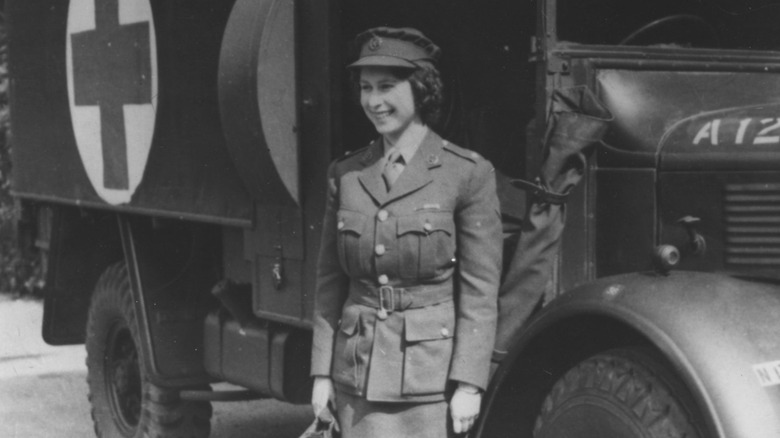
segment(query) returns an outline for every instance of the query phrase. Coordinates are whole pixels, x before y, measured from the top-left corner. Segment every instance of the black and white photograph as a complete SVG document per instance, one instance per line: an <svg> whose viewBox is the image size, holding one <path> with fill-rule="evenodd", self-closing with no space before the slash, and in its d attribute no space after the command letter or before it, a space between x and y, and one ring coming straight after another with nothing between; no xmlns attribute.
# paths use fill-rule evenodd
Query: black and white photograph
<svg viewBox="0 0 780 438"><path fill-rule="evenodd" d="M0 438L780 438L780 0L0 0Z"/></svg>

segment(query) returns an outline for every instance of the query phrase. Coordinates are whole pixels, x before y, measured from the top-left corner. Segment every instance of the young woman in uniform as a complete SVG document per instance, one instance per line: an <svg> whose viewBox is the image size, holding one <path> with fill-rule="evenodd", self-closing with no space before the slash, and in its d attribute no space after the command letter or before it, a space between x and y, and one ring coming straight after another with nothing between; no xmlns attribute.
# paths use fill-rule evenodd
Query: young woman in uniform
<svg viewBox="0 0 780 438"><path fill-rule="evenodd" d="M332 163L328 171L329 186L318 267L311 374L315 377L312 406L318 416L332 402L344 437L447 437L470 430L479 414L482 391L486 388L495 333L497 293L501 262L501 225L492 164L476 153L447 142L431 129L440 111L442 84L437 67L440 49L417 29L375 28L358 35L359 59L348 67L359 89L360 104L379 135L371 144Z"/></svg>

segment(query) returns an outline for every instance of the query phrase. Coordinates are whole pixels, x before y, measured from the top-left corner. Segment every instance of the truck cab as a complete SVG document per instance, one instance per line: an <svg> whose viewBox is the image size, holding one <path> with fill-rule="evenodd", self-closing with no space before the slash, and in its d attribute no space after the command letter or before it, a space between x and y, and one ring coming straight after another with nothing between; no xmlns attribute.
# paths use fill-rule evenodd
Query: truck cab
<svg viewBox="0 0 780 438"><path fill-rule="evenodd" d="M519 436L774 436L778 433L777 386L765 378L773 373L778 344L766 337L777 316L775 195L777 189L778 147L776 132L777 42L769 29L776 6L758 2L576 2L560 1L538 2L537 85L544 84L547 97L569 86L585 86L594 91L614 116L609 131L594 152L581 184L566 203L567 224L551 289L557 297L526 324L522 336L497 372L479 436L504 436L504 430L516 431Z"/></svg>

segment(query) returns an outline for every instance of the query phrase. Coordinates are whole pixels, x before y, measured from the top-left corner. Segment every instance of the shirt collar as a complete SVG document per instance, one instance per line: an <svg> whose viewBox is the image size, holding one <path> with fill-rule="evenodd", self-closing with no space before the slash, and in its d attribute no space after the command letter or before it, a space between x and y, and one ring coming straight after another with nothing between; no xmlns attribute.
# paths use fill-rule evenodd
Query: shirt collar
<svg viewBox="0 0 780 438"><path fill-rule="evenodd" d="M409 164L422 143L428 135L428 131L426 131L425 135L422 136L418 142L411 144L405 144L397 147L400 151L401 156L403 157L406 164ZM386 159L391 147L386 144L383 139L379 138L383 146L383 154Z"/></svg>

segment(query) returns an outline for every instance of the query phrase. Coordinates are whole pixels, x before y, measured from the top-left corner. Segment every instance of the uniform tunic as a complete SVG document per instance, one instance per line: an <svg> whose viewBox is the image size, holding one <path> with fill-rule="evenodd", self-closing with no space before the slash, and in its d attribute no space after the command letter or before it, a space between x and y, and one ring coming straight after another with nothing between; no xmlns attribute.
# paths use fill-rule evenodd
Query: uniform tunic
<svg viewBox="0 0 780 438"><path fill-rule="evenodd" d="M497 298L501 261L501 223L492 164L475 153L446 142L430 130L388 193L382 175L384 163L382 139L359 151L333 163L329 169L329 187L318 266L312 361L312 376L331 376L338 391L370 402L410 403L443 402L448 381L459 381L486 388L495 333Z"/></svg>

